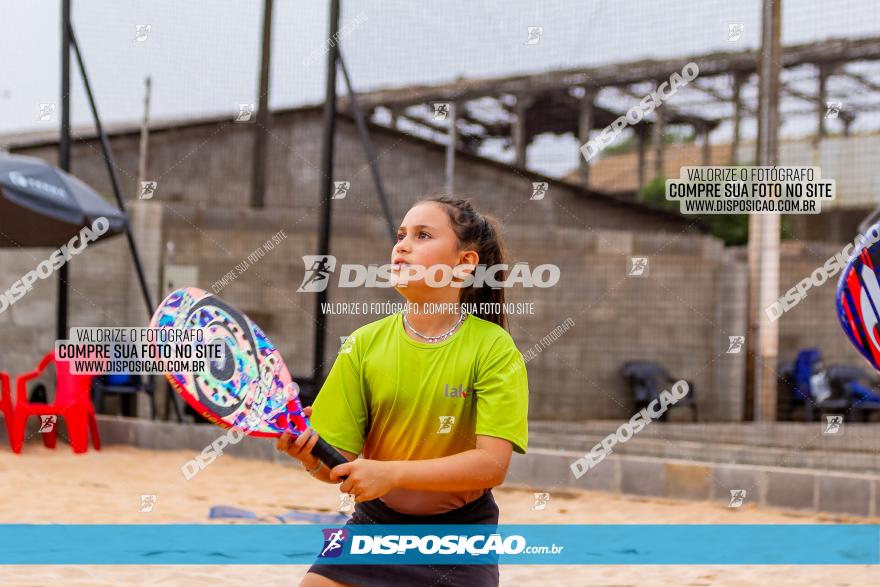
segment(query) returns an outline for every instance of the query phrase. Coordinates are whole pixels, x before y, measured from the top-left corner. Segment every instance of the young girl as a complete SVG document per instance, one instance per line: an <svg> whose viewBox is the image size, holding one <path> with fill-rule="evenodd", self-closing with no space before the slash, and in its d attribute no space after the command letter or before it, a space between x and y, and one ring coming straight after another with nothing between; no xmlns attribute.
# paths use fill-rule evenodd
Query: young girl
<svg viewBox="0 0 880 587"><path fill-rule="evenodd" d="M503 289L477 283L462 288L461 270L472 272L476 266L506 263L495 222L482 216L465 200L440 197L419 202L408 211L400 227L391 255L394 276L410 275L416 265L429 269L425 277L399 278L394 287L407 301L405 310L358 328L346 341L308 415L314 429L292 440L286 432L276 446L298 460L315 478L328 483L341 483L340 492L352 494L357 504L349 524L498 524L498 509L490 489L504 481L513 449L523 454L527 447L528 382L523 360L506 328ZM465 585L469 587L498 584L498 565L315 565L300 584L307 587L337 585ZM319 434L351 461L330 470L310 454ZM502 312L480 312L493 309L479 304L502 304ZM456 268L456 278L443 283L451 268ZM460 311L463 304L476 311L470 314ZM495 279L503 282L506 273L497 272Z"/></svg>

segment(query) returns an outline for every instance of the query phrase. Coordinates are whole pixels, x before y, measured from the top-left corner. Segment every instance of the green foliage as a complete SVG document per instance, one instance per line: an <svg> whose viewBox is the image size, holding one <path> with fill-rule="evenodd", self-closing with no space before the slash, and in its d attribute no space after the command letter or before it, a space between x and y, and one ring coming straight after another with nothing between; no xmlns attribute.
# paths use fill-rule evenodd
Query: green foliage
<svg viewBox="0 0 880 587"><path fill-rule="evenodd" d="M637 146L637 141L634 136L631 136L618 144L609 146L603 149L603 155L609 156L628 153L636 150Z"/></svg>
<svg viewBox="0 0 880 587"><path fill-rule="evenodd" d="M640 201L652 204L671 210L679 210L679 203L665 199L665 182L666 178L660 174L644 185L639 195Z"/></svg>

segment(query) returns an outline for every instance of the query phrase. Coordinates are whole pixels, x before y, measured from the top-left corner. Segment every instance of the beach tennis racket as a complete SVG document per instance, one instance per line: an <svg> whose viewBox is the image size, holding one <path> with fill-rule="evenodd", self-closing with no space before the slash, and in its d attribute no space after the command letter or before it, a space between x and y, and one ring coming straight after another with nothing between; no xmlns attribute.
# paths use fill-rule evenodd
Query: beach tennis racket
<svg viewBox="0 0 880 587"><path fill-rule="evenodd" d="M249 436L264 437L279 437L288 429L295 438L310 426L299 400L299 390L277 349L259 327L245 315L219 298L203 290L189 287L173 291L156 309L150 323L150 328L200 329L204 331L204 344L219 345L224 349L219 358L205 361L205 367L202 371L165 373L165 377L178 394L202 416L218 426L239 429ZM320 437L311 453L331 468L349 461Z"/></svg>
<svg viewBox="0 0 880 587"><path fill-rule="evenodd" d="M874 368L880 370L880 304L880 246L879 242L873 244L863 243L855 248L849 261L839 280L836 296L838 317L845 332L852 343ZM867 233L878 229L873 227Z"/></svg>

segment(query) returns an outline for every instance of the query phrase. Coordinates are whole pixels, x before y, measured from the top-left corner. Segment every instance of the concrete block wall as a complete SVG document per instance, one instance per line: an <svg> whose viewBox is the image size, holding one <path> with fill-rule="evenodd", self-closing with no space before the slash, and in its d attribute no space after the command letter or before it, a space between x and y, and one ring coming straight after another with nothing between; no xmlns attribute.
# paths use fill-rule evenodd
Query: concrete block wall
<svg viewBox="0 0 880 587"><path fill-rule="evenodd" d="M661 359L676 374L692 378L704 395L709 417L732 419L739 409L735 394L716 392L718 357L727 347L727 338L717 327L713 280L723 271L725 261L713 239L685 235L672 247L655 236L605 230L586 234L573 228L555 228L556 242L549 244L542 239L543 229L516 225L509 240L512 260L528 260L532 267L548 261L560 265L561 277L558 287L543 289L514 288L507 293L507 302L534 302L534 315L510 316L510 331L523 353L570 316L576 325L529 363L533 418L547 418L565 414L572 418L623 417L631 411L629 396L618 373L622 363L632 359ZM314 250L310 235L285 229L290 236L224 288L221 296L258 320L282 352L294 374L310 373L314 295L295 292L305 273L301 256ZM281 226L286 226L295 214L288 210L255 212L245 216L232 209L206 209L167 203L165 236L176 243L173 263L199 266L199 286L207 290ZM370 226L354 225L337 239L337 261L380 264L390 260L390 246L371 235ZM337 288L331 279L329 302L402 301L392 289ZM380 315L330 317L326 351L329 366L339 347L339 338ZM649 254L652 272L648 278L626 277L628 255ZM680 268L685 265L702 267L689 277ZM729 355L724 360L735 364L743 355Z"/></svg>
<svg viewBox="0 0 880 587"><path fill-rule="evenodd" d="M804 298L778 319L779 329L779 363L793 363L799 351L809 347L816 347L820 349L826 365L844 364L858 366L865 370L868 375L876 372L855 349L840 326L835 299L840 272L819 285L811 287ZM846 243L833 244L811 241L783 241L780 252L779 297L784 296L789 289L793 288L804 279L809 277L828 260L841 252ZM739 263L746 263L746 252L743 247L731 251ZM761 320L769 320L761 308Z"/></svg>
<svg viewBox="0 0 880 587"><path fill-rule="evenodd" d="M811 288L803 300L780 318L780 359L793 361L799 349L810 346L817 346L822 351L826 364L845 363L867 366L866 362L850 343L839 324L835 300L836 288L840 274L829 279L820 287ZM785 244L783 249L785 262L781 265L780 278L781 295L803 279L808 277L829 258L840 252L845 243L833 244L800 241Z"/></svg>
<svg viewBox="0 0 880 587"><path fill-rule="evenodd" d="M117 238L91 244L82 254L72 258L69 264L69 326L125 326L131 305L128 295L129 282L127 278L128 260L127 246L123 239ZM0 332L2 339L0 346L0 369L15 374L33 369L46 352L53 348L56 337L56 305L58 280L57 273L44 280L37 279L32 290L0 314ZM4 291L52 254L53 249L30 248L26 249L0 249L0 288Z"/></svg>
<svg viewBox="0 0 880 587"><path fill-rule="evenodd" d="M527 487L535 491L578 489L628 494L640 496L714 502L729 505L732 490L746 490L744 505L861 516L880 516L880 474L875 470L856 472L816 468L758 465L750 463L730 463L620 454L615 452L579 479L575 479L569 467L583 452L531 447L526 455L514 454L505 482L507 486ZM98 416L102 445L110 446L119 444L154 450L190 450L192 459L225 432L217 427L105 416ZM272 439L249 439L224 447L224 453L244 458L260 459L290 465L291 461L276 451ZM25 450L44 450L38 444L35 419L30 420ZM56 450L71 450L62 440ZM0 446L6 445L5 435L0 435ZM64 421L60 425L63 439ZM184 466L186 459L181 459L180 466Z"/></svg>
<svg viewBox="0 0 880 587"><path fill-rule="evenodd" d="M641 359L662 361L674 375L693 380L704 421L739 421L743 412L743 355L725 354L729 336L746 334L744 260L738 251L725 251L718 240L697 234L688 219L590 194L555 181L544 200L530 200L531 182L547 178L463 154L456 163L456 185L484 211L502 219L509 262L556 263L563 273L559 286L541 290L511 289L506 301L535 303L535 315L510 317L510 332L524 352L570 316L576 325L528 363L532 419L626 419L633 409L619 371L625 360ZM198 285L206 290L280 229L289 237L224 289L221 296L256 318L279 347L295 376L310 374L314 296L295 292L303 276L302 255L313 253L317 245L320 117L318 108L278 113L271 129L267 207L258 211L248 207L252 125L219 120L153 132L148 177L160 182L154 201L135 201L137 135L124 133L113 137L113 146L132 213L132 221L155 299L162 298L157 279L164 264L193 265L199 269ZM347 198L333 201L333 253L340 263L380 264L390 261L391 241L353 124L340 121L335 179L352 182ZM125 240L119 238L95 245L72 263L70 325L128 325L146 318ZM376 127L372 135L395 223L417 198L443 187L444 155L442 146ZM15 372L31 368L54 341L54 281L50 279L0 316L4 345L0 346L0 367ZM802 346L821 342L832 360L858 360L835 322L832 284L824 285L781 321L781 355L786 359ZM74 172L100 190L109 193L106 171L94 140L84 138L74 144ZM824 250L784 251L781 284L794 284L828 258ZM10 284L46 256L50 250L0 251L0 284ZM331 316L325 352L328 362L334 360L340 337L381 316ZM391 289L341 289L331 286L330 302L401 300ZM626 277L628 256L648 256L648 277ZM54 159L53 144L12 145L12 150ZM175 245L171 256L164 254L169 240Z"/></svg>
<svg viewBox="0 0 880 587"><path fill-rule="evenodd" d="M873 423L847 422L839 432L834 434L822 434L826 427L824 422L746 422L732 423L720 422L682 423L666 422L648 425L638 433L637 439L648 439L681 443L696 443L700 442L763 448L780 448L789 452L819 450L873 453L877 457L877 447L880 443L880 428ZM553 421L535 421L530 424L530 432L558 443L560 448L592 445L582 440L587 436L603 437L615 431L621 423L612 421L585 421L575 422ZM686 409L674 407L673 410Z"/></svg>
<svg viewBox="0 0 880 587"><path fill-rule="evenodd" d="M622 224L633 230L699 233L699 228L677 215L595 193L533 173L462 152L456 160L456 192L473 199L480 210L514 223L620 229ZM163 127L152 131L147 176L159 184L153 200L201 204L208 208L246 208L249 204L253 125L222 119ZM307 108L274 113L270 130L266 209L296 208L297 219L316 214L319 204L322 121L320 108ZM388 195L391 212L396 223L416 199L444 189L445 147L373 124L371 138ZM353 121L341 116L338 126L333 180L352 182L347 198L334 201L334 218L346 227L346 220L361 224L366 216L379 218L381 210L364 153ZM97 141L83 136L72 145L73 172L104 194L111 195L109 181ZM134 130L113 135L111 141L126 198L136 197L138 133ZM21 139L9 145L11 151L56 161L57 145L52 142ZM545 200L530 201L533 180L552 182Z"/></svg>
<svg viewBox="0 0 880 587"><path fill-rule="evenodd" d="M726 505L730 503L732 490L746 490L744 506L752 505L794 510L868 516L880 516L880 474L830 471L818 469L800 469L678 460L631 456L612 455L579 479L575 479L568 465L581 455L573 452L535 449L524 455L514 455L505 483L531 487L536 491L573 488L623 493L641 496L715 502Z"/></svg>
<svg viewBox="0 0 880 587"><path fill-rule="evenodd" d="M703 461L852 472L880 471L880 454L875 450L880 440L880 431L875 424L847 422L837 434L824 434L825 422L804 423L782 422L771 425L750 422L742 423L709 422L693 423L652 423L628 441L614 446L614 452L626 456L642 456L676 460ZM569 450L586 453L606 436L615 432L619 422L609 421L586 422L531 422L529 445L546 449Z"/></svg>
<svg viewBox="0 0 880 587"><path fill-rule="evenodd" d="M194 458L206 447L227 432L223 429L210 425L183 424L106 416L98 416L102 444L109 445L125 445L154 450L192 451L190 458ZM274 449L274 439L256 438L247 438L241 442L227 444L222 453L240 457L274 461L289 464L294 461ZM181 468L186 461L182 460L180 464ZM61 449L69 448L61 444Z"/></svg>

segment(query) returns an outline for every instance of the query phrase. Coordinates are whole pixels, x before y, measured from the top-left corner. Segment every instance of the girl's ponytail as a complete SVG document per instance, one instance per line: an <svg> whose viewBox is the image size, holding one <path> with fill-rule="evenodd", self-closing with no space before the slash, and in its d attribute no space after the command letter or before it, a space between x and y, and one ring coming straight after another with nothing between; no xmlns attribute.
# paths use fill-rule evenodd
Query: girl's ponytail
<svg viewBox="0 0 880 587"><path fill-rule="evenodd" d="M461 248L471 248L479 254L479 265L488 267L506 263L503 245L500 235L499 221L491 217L482 215L476 211L468 200L452 198L448 196L438 196L421 201L442 204L449 215L452 227L457 234ZM497 324L503 328L507 329L507 322L504 310L504 288L493 288L484 281L481 287L470 286L463 289L460 302L469 305L473 304L477 310L472 314L478 317ZM500 282L507 281L507 269L494 273L494 278Z"/></svg>

